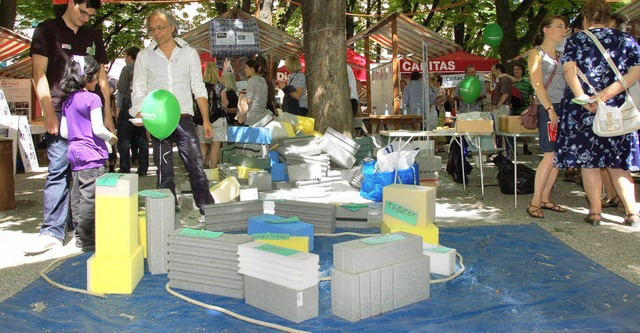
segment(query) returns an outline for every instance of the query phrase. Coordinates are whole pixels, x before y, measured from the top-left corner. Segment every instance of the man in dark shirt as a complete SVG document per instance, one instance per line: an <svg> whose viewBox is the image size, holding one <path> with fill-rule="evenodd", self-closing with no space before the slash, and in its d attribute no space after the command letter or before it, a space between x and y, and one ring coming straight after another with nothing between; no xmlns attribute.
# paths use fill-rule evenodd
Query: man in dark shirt
<svg viewBox="0 0 640 333"><path fill-rule="evenodd" d="M67 97L60 87L60 81L63 75L66 61L74 55L92 55L99 63L107 64L108 60L102 37L100 33L84 25L94 17L101 4L101 0L69 0L63 16L40 23L34 33L30 50L33 66L33 77L38 98L42 107L46 132L45 137L49 162L49 170L44 189L44 220L37 241L24 252L30 254L37 254L62 245L65 237L65 228L69 220L69 183L70 177L67 153L68 142L59 133L62 104ZM107 76L102 65L98 77L98 83L105 99L105 126L113 132L114 128L111 112Z"/></svg>

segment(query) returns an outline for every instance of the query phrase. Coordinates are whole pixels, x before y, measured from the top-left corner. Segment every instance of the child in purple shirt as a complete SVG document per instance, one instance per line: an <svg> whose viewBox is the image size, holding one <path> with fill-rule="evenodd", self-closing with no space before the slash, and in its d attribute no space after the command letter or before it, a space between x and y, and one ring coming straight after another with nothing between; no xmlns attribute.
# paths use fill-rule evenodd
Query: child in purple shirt
<svg viewBox="0 0 640 333"><path fill-rule="evenodd" d="M71 208L73 213L72 219L76 232L76 246L86 251L92 251L95 247L95 182L98 177L105 173L105 164L108 158L107 141L109 146L114 145L118 138L103 125L102 103L100 97L92 92L95 88L100 65L90 56L73 56L66 64L64 75L61 82L61 88L69 94L62 106L62 115L60 129L61 136L68 139L68 156L72 171Z"/></svg>

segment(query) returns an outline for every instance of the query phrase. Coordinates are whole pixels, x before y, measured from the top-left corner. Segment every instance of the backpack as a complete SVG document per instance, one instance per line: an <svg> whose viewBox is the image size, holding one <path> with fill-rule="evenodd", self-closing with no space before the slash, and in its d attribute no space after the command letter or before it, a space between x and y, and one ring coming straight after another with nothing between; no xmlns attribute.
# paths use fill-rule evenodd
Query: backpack
<svg viewBox="0 0 640 333"><path fill-rule="evenodd" d="M511 91L511 105L513 110L517 110L523 107L524 106L524 102L522 94L515 86L512 86Z"/></svg>

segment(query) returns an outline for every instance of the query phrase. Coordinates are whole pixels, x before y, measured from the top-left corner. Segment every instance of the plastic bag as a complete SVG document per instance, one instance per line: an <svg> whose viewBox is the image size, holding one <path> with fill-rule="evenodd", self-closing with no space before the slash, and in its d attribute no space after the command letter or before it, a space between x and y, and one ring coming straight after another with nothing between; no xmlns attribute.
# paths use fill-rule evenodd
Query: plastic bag
<svg viewBox="0 0 640 333"><path fill-rule="evenodd" d="M404 170L410 168L415 162L415 157L419 154L419 149L415 147L412 143L403 146L401 151L398 151L398 142L394 142L379 150L377 153L378 168L379 172L387 172L396 170L396 164L398 170Z"/></svg>
<svg viewBox="0 0 640 333"><path fill-rule="evenodd" d="M394 179L395 171L385 172L379 172L376 161L374 160L363 162L362 169L362 177L363 175L360 194L363 198L378 202L382 202L382 191L383 187L394 183ZM415 162L413 165L406 169L398 171L396 183L419 185L419 170L418 166Z"/></svg>

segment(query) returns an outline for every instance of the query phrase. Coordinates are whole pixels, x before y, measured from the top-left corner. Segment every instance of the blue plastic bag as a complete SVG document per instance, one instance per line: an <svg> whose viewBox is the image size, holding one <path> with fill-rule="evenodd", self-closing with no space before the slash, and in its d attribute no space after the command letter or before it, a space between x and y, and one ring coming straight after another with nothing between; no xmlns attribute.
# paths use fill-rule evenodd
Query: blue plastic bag
<svg viewBox="0 0 640 333"><path fill-rule="evenodd" d="M377 162L373 160L363 162L362 170L363 178L360 194L363 198L378 202L382 202L382 188L387 185L394 183L393 179L395 172L378 172L376 166ZM419 185L419 173L418 164L414 163L410 168L398 171L396 183Z"/></svg>

